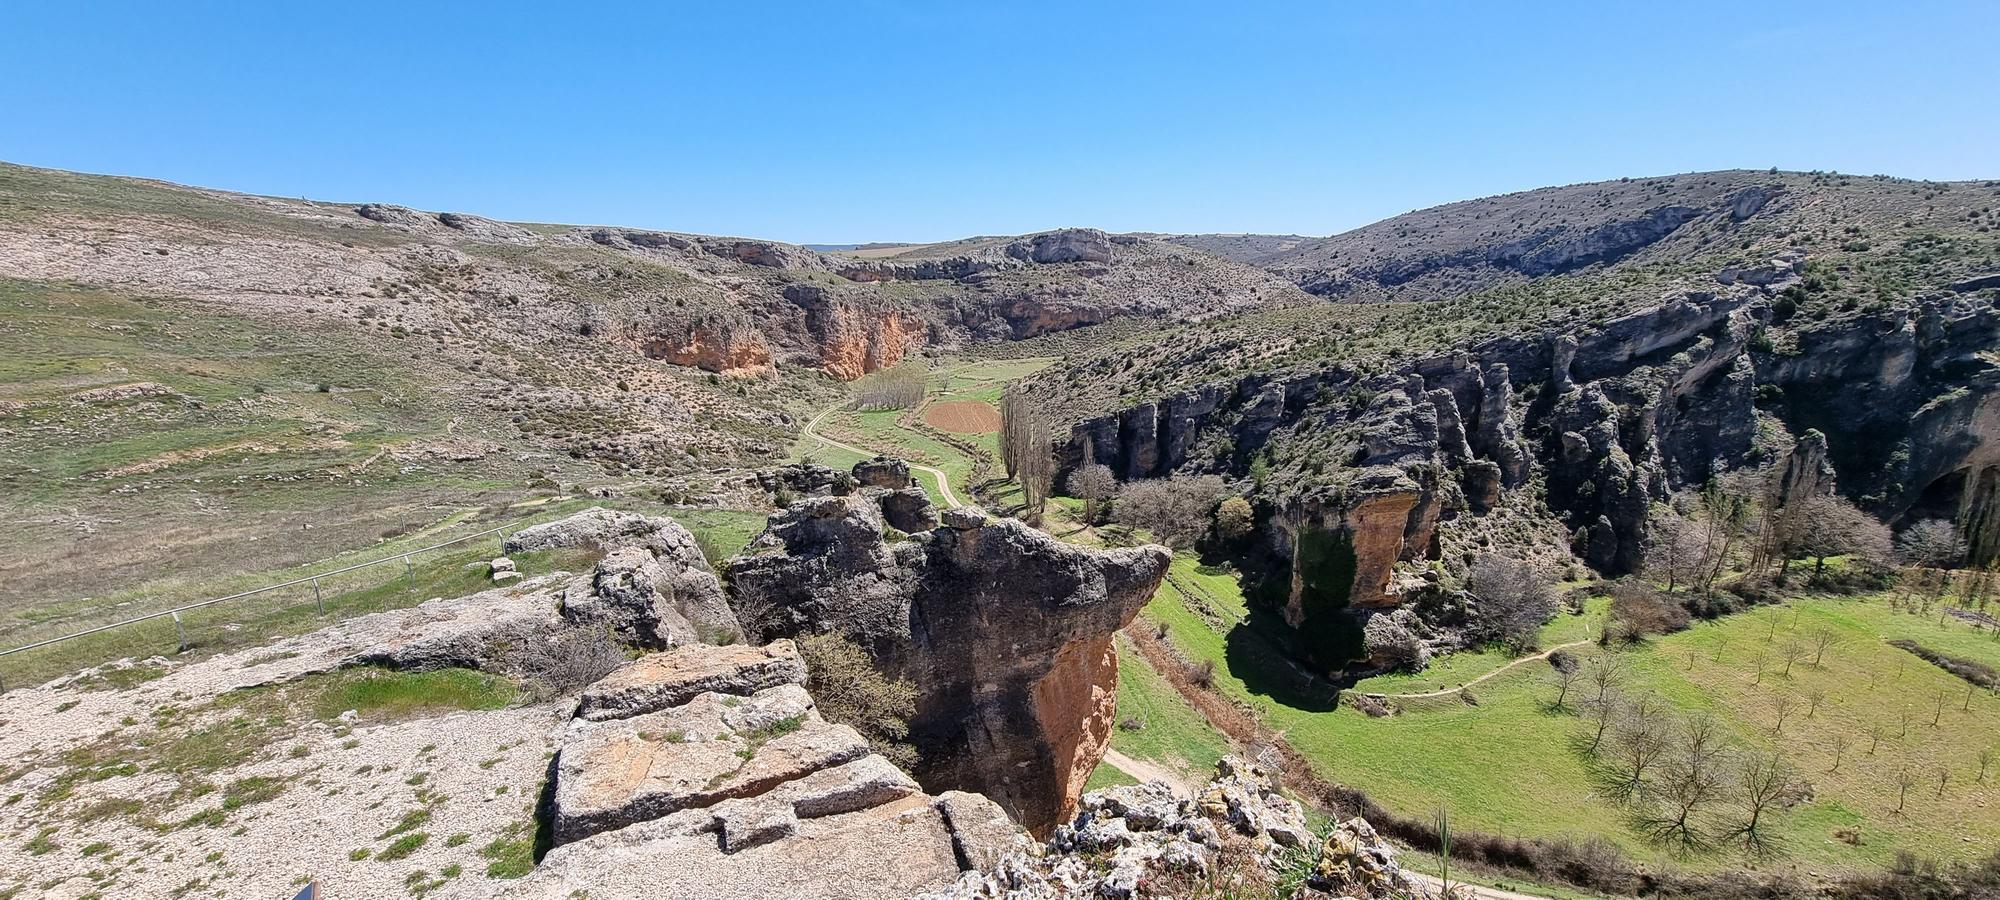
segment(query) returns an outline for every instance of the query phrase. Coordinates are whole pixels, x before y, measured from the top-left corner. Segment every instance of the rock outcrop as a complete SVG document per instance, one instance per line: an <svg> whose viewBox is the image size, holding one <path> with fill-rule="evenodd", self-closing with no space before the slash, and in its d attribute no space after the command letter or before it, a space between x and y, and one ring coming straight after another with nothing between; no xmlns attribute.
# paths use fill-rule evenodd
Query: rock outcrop
<svg viewBox="0 0 2000 900"><path fill-rule="evenodd" d="M925 794L912 778L872 751L854 729L824 721L804 686L805 670L789 641L761 647L685 646L637 660L587 690L553 764L552 850L509 897L630 896L860 898L909 896L955 883L964 871L1002 858L1025 847L1025 839L997 805L974 793Z"/></svg>
<svg viewBox="0 0 2000 900"><path fill-rule="evenodd" d="M763 333L738 314L698 316L688 321L636 324L629 329L629 338L640 353L649 358L734 377L747 377L769 374L774 370L772 354Z"/></svg>
<svg viewBox="0 0 2000 900"><path fill-rule="evenodd" d="M1396 860L1397 852L1360 817L1335 824L1321 842L1308 830L1301 807L1275 789L1269 770L1225 756L1214 779L1193 797L1182 796L1162 781L1107 789L1085 795L1074 818L1058 827L1038 853L1015 853L967 874L950 887L924 894L924 900L1052 900L1060 898L1200 895L1201 888L1217 884L1266 884L1274 882L1286 856L1303 857L1308 867L1303 887L1319 892L1298 895L1379 898L1407 896L1412 887Z"/></svg>
<svg viewBox="0 0 2000 900"><path fill-rule="evenodd" d="M804 326L817 343L818 356L825 371L845 381L893 366L927 341L928 324L914 312L877 301L868 301L812 284L801 283L785 287L782 296L804 314Z"/></svg>
<svg viewBox="0 0 2000 900"><path fill-rule="evenodd" d="M915 773L928 787L971 790L991 796L1027 827L1042 832L1064 819L1110 738L1117 668L1110 637L1132 620L1163 578L1170 556L1160 547L1095 551L1069 545L1011 520L990 521L969 508L947 510L943 525L896 540L885 538L881 506L867 496L804 499L771 518L768 530L726 566L737 609L751 630L765 639L837 631L867 649L883 671L916 685L920 693L910 733L921 757Z"/></svg>
<svg viewBox="0 0 2000 900"><path fill-rule="evenodd" d="M571 622L610 628L628 643L643 647L663 647L692 642L718 643L737 639L742 629L693 535L672 519L593 507L559 521L524 529L504 542L508 553L592 546L606 551L585 585L571 585L563 591L562 615Z"/></svg>
<svg viewBox="0 0 2000 900"><path fill-rule="evenodd" d="M2000 368L1980 354L2000 342L2000 319L1989 302L1946 295L1907 309L1886 309L1790 328L1785 347L1770 343L1774 301L1797 275L1791 259L1776 280L1736 273L1724 289L1688 289L1638 312L1562 332L1493 337L1440 357L1393 363L1384 371L1338 365L1282 375L1259 374L1193 388L1075 424L1059 452L1063 472L1088 462L1104 463L1126 480L1192 472L1242 478L1253 459L1291 446L1296 470L1267 478L1254 493L1261 537L1247 561L1288 623L1340 635L1341 652L1363 660L1360 628L1373 612L1401 605L1430 591L1425 581L1396 573L1442 558L1447 537L1510 506L1569 534L1567 553L1608 575L1632 573L1642 562L1651 505L1785 450L1791 435L1820 430L1843 492L1893 524L1928 516L1953 519L1984 536L2000 535L1990 485L2000 485ZM1989 554L2000 553L2000 536L1981 538Z"/></svg>

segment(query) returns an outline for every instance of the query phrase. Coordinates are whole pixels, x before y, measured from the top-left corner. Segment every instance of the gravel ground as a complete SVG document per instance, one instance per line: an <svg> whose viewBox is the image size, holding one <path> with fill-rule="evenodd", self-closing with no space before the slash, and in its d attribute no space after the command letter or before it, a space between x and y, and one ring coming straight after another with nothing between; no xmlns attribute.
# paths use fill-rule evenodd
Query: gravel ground
<svg viewBox="0 0 2000 900"><path fill-rule="evenodd" d="M0 900L50 898L288 897L309 878L318 879L328 898L488 897L511 882L488 877L488 844L533 840L533 808L574 699L498 710L446 711L400 721L320 720L272 700L263 704L215 700L233 689L285 682L335 669L371 627L364 617L301 638L184 665L155 660L122 663L166 674L121 690L104 687L118 672L86 673L70 682L0 694ZM219 767L158 764L167 751L227 762ZM255 735L231 753L217 753L206 740L231 733ZM417 833L422 843L403 856L389 848Z"/></svg>

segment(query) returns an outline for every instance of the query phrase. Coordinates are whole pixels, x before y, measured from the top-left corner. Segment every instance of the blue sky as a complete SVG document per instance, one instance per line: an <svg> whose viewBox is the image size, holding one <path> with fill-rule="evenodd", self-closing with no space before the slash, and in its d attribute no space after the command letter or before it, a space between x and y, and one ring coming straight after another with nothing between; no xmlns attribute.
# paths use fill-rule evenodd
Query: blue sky
<svg viewBox="0 0 2000 900"><path fill-rule="evenodd" d="M1086 224L1117 230L1333 233L1416 207L1549 184L1728 167L1823 169L1941 179L2000 177L1999 3L1425 3L935 2L552 4L468 3L22 3L0 14L0 160L317 199L380 201L526 220L617 224L817 242L939 239Z"/></svg>

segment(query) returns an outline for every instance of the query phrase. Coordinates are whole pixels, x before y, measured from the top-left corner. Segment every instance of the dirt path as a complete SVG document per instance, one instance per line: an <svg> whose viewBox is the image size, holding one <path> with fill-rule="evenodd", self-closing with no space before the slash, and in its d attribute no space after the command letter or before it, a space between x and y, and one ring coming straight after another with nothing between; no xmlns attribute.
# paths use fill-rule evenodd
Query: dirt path
<svg viewBox="0 0 2000 900"><path fill-rule="evenodd" d="M1589 645L1591 640L1581 640L1560 645L1530 656L1521 657L1476 678L1457 687L1428 692L1383 694L1371 694L1370 696L1392 699L1415 699L1445 696L1454 694L1498 676L1522 664L1545 659L1559 651Z"/></svg>
<svg viewBox="0 0 2000 900"><path fill-rule="evenodd" d="M1451 886L1451 899L1456 900L1548 900L1544 895L1527 894L1473 884L1462 883L1455 880ZM1405 868L1403 872L1404 876L1419 888L1419 897L1430 898L1444 896L1444 883L1439 878Z"/></svg>
<svg viewBox="0 0 2000 900"><path fill-rule="evenodd" d="M1141 782L1160 781L1166 783L1178 793L1191 797L1197 792L1197 788L1177 772L1150 761L1136 759L1114 749L1107 748L1103 761Z"/></svg>
<svg viewBox="0 0 2000 900"><path fill-rule="evenodd" d="M818 433L817 428L825 418L846 405L844 401L819 412L805 427L802 434L824 444L868 457L879 455L878 451L872 451L836 440ZM946 473L937 468L909 461L911 468L930 474L936 479L940 493L947 507L965 506L952 491Z"/></svg>

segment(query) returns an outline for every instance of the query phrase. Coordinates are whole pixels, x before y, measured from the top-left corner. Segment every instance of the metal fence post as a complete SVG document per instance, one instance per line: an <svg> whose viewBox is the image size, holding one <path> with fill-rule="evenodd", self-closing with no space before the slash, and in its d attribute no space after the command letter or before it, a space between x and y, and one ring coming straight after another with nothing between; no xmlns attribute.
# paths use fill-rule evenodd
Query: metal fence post
<svg viewBox="0 0 2000 900"><path fill-rule="evenodd" d="M178 644L177 653L181 653L187 650L187 642L185 634L184 624L180 613L177 611L172 613L172 618L176 629Z"/></svg>
<svg viewBox="0 0 2000 900"><path fill-rule="evenodd" d="M406 575L410 581L414 581L414 570L410 555L406 555L402 558L406 565Z"/></svg>
<svg viewBox="0 0 2000 900"><path fill-rule="evenodd" d="M318 609L318 613L323 616L325 612L323 597L319 580L316 576L312 580L316 605Z"/></svg>

